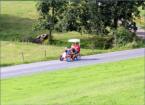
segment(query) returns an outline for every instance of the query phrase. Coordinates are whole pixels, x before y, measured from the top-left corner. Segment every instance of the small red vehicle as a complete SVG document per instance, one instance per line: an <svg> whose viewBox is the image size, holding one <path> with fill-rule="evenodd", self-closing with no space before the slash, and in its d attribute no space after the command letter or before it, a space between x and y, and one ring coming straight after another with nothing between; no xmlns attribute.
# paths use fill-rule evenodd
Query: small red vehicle
<svg viewBox="0 0 145 105"><path fill-rule="evenodd" d="M71 48L68 48L66 47L64 52L60 55L60 61L65 61L69 62L76 61L80 60L81 56L80 55L80 39L69 39L68 42L71 43L72 43L72 44Z"/></svg>

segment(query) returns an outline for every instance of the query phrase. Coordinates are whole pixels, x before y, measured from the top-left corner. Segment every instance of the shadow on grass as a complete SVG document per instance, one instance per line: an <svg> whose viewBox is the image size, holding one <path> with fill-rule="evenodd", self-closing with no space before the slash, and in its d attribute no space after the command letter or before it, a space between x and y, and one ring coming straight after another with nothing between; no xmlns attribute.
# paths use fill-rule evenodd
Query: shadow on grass
<svg viewBox="0 0 145 105"><path fill-rule="evenodd" d="M10 63L0 64L0 67L4 67L17 65L22 64L26 64L38 62L45 61L55 60L59 60L59 57L47 57L43 58L35 60L29 60L31 61L25 60L24 62L20 62L14 63L15 62Z"/></svg>
<svg viewBox="0 0 145 105"><path fill-rule="evenodd" d="M37 32L32 30L33 25L35 24L37 20L27 18L23 18L15 16L7 15L2 14L0 17L0 40L3 41L29 41L33 38L36 38L36 36L43 33L43 32L45 33L46 31L41 31ZM52 45L59 46L65 46L67 47L72 45L68 45L68 41L67 43L68 37L62 40L58 39L57 41L55 38L52 44ZM89 45L92 41L92 39L88 38L86 38L82 37L81 40L81 47L83 48L87 48L91 47ZM79 38L81 37L77 37L75 38Z"/></svg>
<svg viewBox="0 0 145 105"><path fill-rule="evenodd" d="M15 65L16 64L10 63L8 64L0 64L0 67L3 67Z"/></svg>
<svg viewBox="0 0 145 105"><path fill-rule="evenodd" d="M33 34L32 29L33 24L37 21L36 20L25 18L15 17L17 16L6 15L2 14L0 17L0 39L6 41L18 40L18 41L22 38L27 36L31 36Z"/></svg>

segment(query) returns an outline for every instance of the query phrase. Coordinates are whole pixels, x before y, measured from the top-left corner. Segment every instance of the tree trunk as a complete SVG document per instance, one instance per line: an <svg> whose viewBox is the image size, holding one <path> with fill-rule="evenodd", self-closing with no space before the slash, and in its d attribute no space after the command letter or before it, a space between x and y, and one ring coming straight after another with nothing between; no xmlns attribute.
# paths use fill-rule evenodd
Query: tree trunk
<svg viewBox="0 0 145 105"><path fill-rule="evenodd" d="M50 28L49 33L48 39L50 45L51 43L52 45L52 30Z"/></svg>
<svg viewBox="0 0 145 105"><path fill-rule="evenodd" d="M118 26L118 18L116 16L113 21L113 26L116 30Z"/></svg>
<svg viewBox="0 0 145 105"><path fill-rule="evenodd" d="M54 7L52 7L52 24L53 26L52 26L54 30L54 15L55 10L54 12Z"/></svg>
<svg viewBox="0 0 145 105"><path fill-rule="evenodd" d="M113 26L116 30L118 26L118 16L117 18L118 14L117 16L118 10L117 5L118 7L118 1L116 0L114 6L115 12L114 10L113 22Z"/></svg>
<svg viewBox="0 0 145 105"><path fill-rule="evenodd" d="M53 39L52 34L52 30L54 30L54 5L52 6L52 10L51 23L53 24L50 25L49 34L48 41L49 39L49 44L52 44Z"/></svg>

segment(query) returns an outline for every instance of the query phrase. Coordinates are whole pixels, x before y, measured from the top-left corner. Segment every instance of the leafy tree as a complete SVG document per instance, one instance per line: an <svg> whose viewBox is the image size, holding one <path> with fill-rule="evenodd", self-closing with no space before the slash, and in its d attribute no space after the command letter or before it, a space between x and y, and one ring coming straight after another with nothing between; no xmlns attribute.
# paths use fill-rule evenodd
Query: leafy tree
<svg viewBox="0 0 145 105"><path fill-rule="evenodd" d="M131 1L114 1L114 3L112 11L113 24L112 24L114 28L117 28L119 19L121 22L122 20L122 25L125 27L127 27L128 23L132 23L134 22L134 18L135 16L139 16L139 12L138 7L144 4L144 2L142 1L137 1L133 0Z"/></svg>
<svg viewBox="0 0 145 105"><path fill-rule="evenodd" d="M126 27L127 29L128 23L134 23L134 18L135 16L139 16L139 12L138 7L145 4L144 3L144 2L140 0L140 1L131 0L129 1L113 0L106 1L104 0L91 0L93 1L89 1L90 7L89 5L92 15L93 18L90 20L96 25L93 25L91 26L100 30L105 29L107 27L115 28L115 30L118 26L118 21L121 21L122 22L122 26ZM103 32L104 34L104 31L100 31Z"/></svg>
<svg viewBox="0 0 145 105"><path fill-rule="evenodd" d="M58 20L57 14L58 15L60 11L59 10L61 9L59 9L63 4L65 1L61 0L40 0L40 2L39 0L37 4L36 7L37 5L37 10L39 13L38 23L35 28L38 29L44 29L49 30L49 41L50 45L52 41L52 30L54 30L54 27Z"/></svg>
<svg viewBox="0 0 145 105"><path fill-rule="evenodd" d="M143 0L138 1L136 0L125 1L119 0L108 0L110 1L102 0L42 0L38 2L37 9L38 10L40 14L39 21L39 25L41 28L48 29L51 37L51 31L54 29L58 31L64 31L64 30L68 31L72 31L85 32L98 34L103 33L107 33L107 32L106 28L109 27L116 30L118 26L118 22L120 21L122 26L126 28L128 28L128 24L130 24L134 23L134 18L135 16L139 16L139 12L138 7L142 5L143 7L145 4Z"/></svg>

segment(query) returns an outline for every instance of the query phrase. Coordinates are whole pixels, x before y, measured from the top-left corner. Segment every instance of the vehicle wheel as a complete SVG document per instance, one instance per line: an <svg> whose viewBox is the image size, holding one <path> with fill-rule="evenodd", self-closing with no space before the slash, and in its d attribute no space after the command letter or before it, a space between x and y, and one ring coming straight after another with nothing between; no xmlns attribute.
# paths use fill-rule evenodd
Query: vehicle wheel
<svg viewBox="0 0 145 105"><path fill-rule="evenodd" d="M62 56L60 56L60 61L63 61L64 60Z"/></svg>
<svg viewBox="0 0 145 105"><path fill-rule="evenodd" d="M71 62L71 58L68 57L66 60L67 62Z"/></svg>
<svg viewBox="0 0 145 105"><path fill-rule="evenodd" d="M80 53L77 57L78 60L81 60L81 56Z"/></svg>

